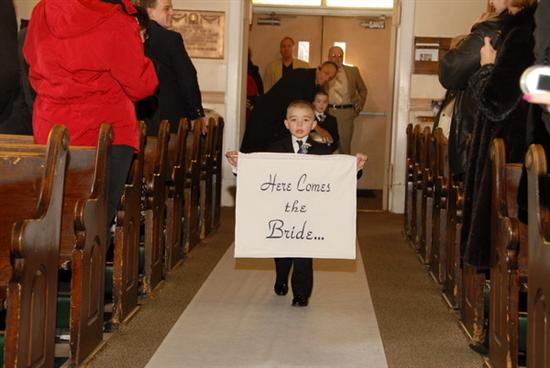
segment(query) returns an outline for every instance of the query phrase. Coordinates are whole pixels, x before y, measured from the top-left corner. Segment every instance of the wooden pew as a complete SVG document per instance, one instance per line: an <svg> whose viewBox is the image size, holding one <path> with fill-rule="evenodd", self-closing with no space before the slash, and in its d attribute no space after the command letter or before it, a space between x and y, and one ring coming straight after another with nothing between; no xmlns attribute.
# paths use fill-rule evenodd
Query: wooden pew
<svg viewBox="0 0 550 368"><path fill-rule="evenodd" d="M476 268L464 263L462 271L462 300L460 312L461 312L461 325L473 344L482 344L484 339L485 330L484 323L485 316L484 301L484 290L486 279L484 274L478 272Z"/></svg>
<svg viewBox="0 0 550 368"><path fill-rule="evenodd" d="M112 132L109 125L103 124L100 129L97 147L71 147L69 151L69 160L65 182L60 257L60 267L71 270L70 299L71 310L70 315L70 356L71 364L80 364L101 344L103 332L105 261L107 234L107 174L109 149L112 139ZM37 152L44 152L43 146L33 145L3 144L3 150L19 150L26 151L31 149ZM25 137L3 136L2 139L20 139L32 143L32 137Z"/></svg>
<svg viewBox="0 0 550 368"><path fill-rule="evenodd" d="M430 134L430 127L424 127L417 139L417 154L415 166L415 186L416 196L415 194L416 204L415 208L416 210L415 220L416 222L415 226L416 232L414 240L414 246L419 254L423 253L425 238L424 226L425 222L424 185L423 176L424 178L424 171L427 166L428 156L428 148Z"/></svg>
<svg viewBox="0 0 550 368"><path fill-rule="evenodd" d="M112 271L113 277L112 293L113 301L112 321L114 325L118 325L131 317L138 310L139 276L139 258L141 186L143 174L145 138L146 132L145 123L140 124L140 152L136 154L132 162L118 209L115 229L113 267Z"/></svg>
<svg viewBox="0 0 550 368"><path fill-rule="evenodd" d="M222 117L218 117L215 131L214 142L214 152L212 165L214 193L214 198L212 202L213 209L212 224L211 226L213 230L219 229L220 224L222 184L222 174L223 152L223 141L224 121Z"/></svg>
<svg viewBox="0 0 550 368"><path fill-rule="evenodd" d="M462 305L462 294L463 284L460 251L464 197L463 186L463 182L455 182L451 178L448 185L448 190L446 226L446 233L440 241L440 259L441 278L444 285L444 299L451 308L460 309Z"/></svg>
<svg viewBox="0 0 550 368"><path fill-rule="evenodd" d="M167 162L169 135L169 123L166 121L162 121L159 128L158 136L147 136L144 154L144 159L143 180L145 185L144 204L145 219L144 228L144 266L143 289L148 294L159 284L163 277L163 273L165 252L165 241L164 236L166 189L165 183L167 178Z"/></svg>
<svg viewBox="0 0 550 368"><path fill-rule="evenodd" d="M65 128L56 125L51 132L43 153L19 151L15 152L4 151L0 153L0 232L0 305L7 305L7 313L4 352L4 360L0 364L6 368L25 367L54 367L57 279L57 275L62 217L63 192L67 159L68 137Z"/></svg>
<svg viewBox="0 0 550 368"><path fill-rule="evenodd" d="M546 368L550 366L550 303L545 299L550 293L550 239L550 179L548 175L548 162L543 147L539 145L531 145L526 156L526 167L528 171L528 271L529 278L528 309L528 339L527 368Z"/></svg>
<svg viewBox="0 0 550 368"><path fill-rule="evenodd" d="M184 197L185 209L185 222L184 226L185 236L185 251L188 252L196 245L200 242L200 212L199 208L200 204L200 177L201 167L200 163L201 151L201 128L199 124L195 124L191 128L193 134L189 135L186 144L187 151L186 156L187 163L186 168L185 195Z"/></svg>
<svg viewBox="0 0 550 368"><path fill-rule="evenodd" d="M494 139L491 148L492 170L491 251L491 264L490 277L491 283L489 321L489 365L494 368L517 368L519 351L519 299L521 288L526 289L527 275L527 226L518 220L517 193L522 170L522 164L506 163L506 153L503 139Z"/></svg>
<svg viewBox="0 0 550 368"><path fill-rule="evenodd" d="M435 140L430 128L424 128L425 135L423 144L425 148L425 164L422 175L422 223L420 246L419 252L421 261L425 264L431 265L433 240L432 237L434 201L434 193L435 187L434 174L436 171L437 146L435 144Z"/></svg>
<svg viewBox="0 0 550 368"><path fill-rule="evenodd" d="M447 232L448 224L447 218L448 214L449 175L447 150L448 142L441 129L435 129L433 135L433 148L435 169L433 191L433 202L431 246L431 271L436 281L443 284L445 279L447 258L446 257Z"/></svg>
<svg viewBox="0 0 550 368"><path fill-rule="evenodd" d="M184 243L183 233L184 217L184 188L185 182L186 144L189 126L189 122L185 119L181 119L178 129L177 134L171 134L168 147L168 156L170 164L169 172L170 176L170 181L168 184L166 202L166 248L165 271L169 271L183 259L184 251L183 247Z"/></svg>
<svg viewBox="0 0 550 368"><path fill-rule="evenodd" d="M418 164L419 156L419 151L420 125L415 125L413 129L413 158L411 163L410 182L407 182L407 191L411 191L407 196L408 201L410 204L410 221L408 239L411 246L415 247L418 229L417 228L417 192L416 188L419 163Z"/></svg>
<svg viewBox="0 0 550 368"><path fill-rule="evenodd" d="M203 239L211 233L212 219L213 197L214 193L213 182L213 169L214 141L215 131L217 128L217 120L211 117L209 119L207 135L202 137L201 142L201 151L200 168L201 166L200 179L200 238Z"/></svg>
<svg viewBox="0 0 550 368"><path fill-rule="evenodd" d="M414 154L413 124L409 123L406 129L406 139L407 143L406 149L405 182L405 194L404 217L404 230L403 234L406 239L409 239L410 237L412 225L412 194L413 180Z"/></svg>

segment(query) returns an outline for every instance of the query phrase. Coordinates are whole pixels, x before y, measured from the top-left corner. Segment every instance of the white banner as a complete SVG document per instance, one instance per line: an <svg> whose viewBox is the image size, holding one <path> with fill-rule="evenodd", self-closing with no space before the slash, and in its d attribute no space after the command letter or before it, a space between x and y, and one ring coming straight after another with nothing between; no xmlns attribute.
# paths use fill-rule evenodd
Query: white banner
<svg viewBox="0 0 550 368"><path fill-rule="evenodd" d="M356 241L356 157L347 155L308 155L264 153L244 154L240 153L238 161L235 244L235 257L263 258L278 257L301 257L347 259L355 259Z"/></svg>

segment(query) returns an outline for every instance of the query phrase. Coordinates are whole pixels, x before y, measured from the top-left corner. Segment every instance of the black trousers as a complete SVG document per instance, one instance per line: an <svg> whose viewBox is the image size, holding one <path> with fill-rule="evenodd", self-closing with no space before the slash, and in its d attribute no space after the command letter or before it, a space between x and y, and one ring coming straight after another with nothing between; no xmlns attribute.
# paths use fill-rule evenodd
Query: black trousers
<svg viewBox="0 0 550 368"><path fill-rule="evenodd" d="M294 296L304 296L309 298L311 294L313 285L313 275L312 258L275 258L276 274L276 283L287 283L291 267L294 265L291 280L292 289Z"/></svg>
<svg viewBox="0 0 550 368"><path fill-rule="evenodd" d="M110 147L109 162L109 168L108 172L109 178L109 186L107 200L107 227L110 227L117 211L118 207L125 185L130 167L133 159L134 151L132 147L124 145L114 145Z"/></svg>

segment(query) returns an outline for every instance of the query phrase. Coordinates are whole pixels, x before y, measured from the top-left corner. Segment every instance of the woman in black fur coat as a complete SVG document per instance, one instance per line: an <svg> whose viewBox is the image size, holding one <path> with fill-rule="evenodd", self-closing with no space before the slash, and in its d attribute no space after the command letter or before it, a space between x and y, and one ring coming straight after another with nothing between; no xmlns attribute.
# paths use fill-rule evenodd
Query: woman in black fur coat
<svg viewBox="0 0 550 368"><path fill-rule="evenodd" d="M512 15L504 26L498 43L498 51L494 50L488 37L484 38L485 44L481 49L481 67L469 80L470 87L473 91L478 104L465 181L463 224L461 238L461 251L463 261L476 267L481 271L487 271L489 267L490 252L491 174L491 163L489 155L490 144L494 138L503 138L506 144L506 154L507 162L523 162L526 150L525 129L528 109L527 104L522 98L519 81L522 72L534 62L533 47L534 14L536 7L536 0L509 0L508 10Z"/></svg>

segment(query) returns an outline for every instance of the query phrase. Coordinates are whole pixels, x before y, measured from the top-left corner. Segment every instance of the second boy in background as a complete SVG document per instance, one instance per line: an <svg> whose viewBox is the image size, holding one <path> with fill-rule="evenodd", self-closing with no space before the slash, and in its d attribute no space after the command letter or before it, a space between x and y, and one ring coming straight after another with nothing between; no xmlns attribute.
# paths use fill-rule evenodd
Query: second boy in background
<svg viewBox="0 0 550 368"><path fill-rule="evenodd" d="M328 101L329 97L327 92L321 90L316 93L313 103L315 111L315 115L317 122L314 132L318 134L322 142L330 146L330 152L332 153L338 149L339 143L339 136L338 132L337 119L332 115L327 112L328 106Z"/></svg>

